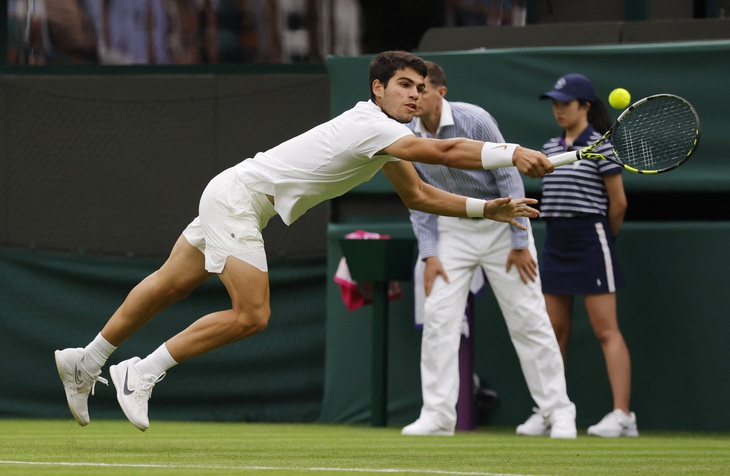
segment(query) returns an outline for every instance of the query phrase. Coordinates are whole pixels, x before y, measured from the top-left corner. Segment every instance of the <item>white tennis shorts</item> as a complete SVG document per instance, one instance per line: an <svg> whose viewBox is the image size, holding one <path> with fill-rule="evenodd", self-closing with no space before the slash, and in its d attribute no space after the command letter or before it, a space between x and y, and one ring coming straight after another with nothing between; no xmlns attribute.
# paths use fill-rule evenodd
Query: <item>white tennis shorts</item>
<svg viewBox="0 0 730 476"><path fill-rule="evenodd" d="M199 206L199 215L183 230L183 235L189 243L205 254L205 270L214 273L220 273L224 268L226 260L230 255L254 266L262 271L267 272L268 268L263 239L261 232L275 212L274 208L265 194L248 189L239 179L234 167L222 172L211 180L202 194Z"/></svg>

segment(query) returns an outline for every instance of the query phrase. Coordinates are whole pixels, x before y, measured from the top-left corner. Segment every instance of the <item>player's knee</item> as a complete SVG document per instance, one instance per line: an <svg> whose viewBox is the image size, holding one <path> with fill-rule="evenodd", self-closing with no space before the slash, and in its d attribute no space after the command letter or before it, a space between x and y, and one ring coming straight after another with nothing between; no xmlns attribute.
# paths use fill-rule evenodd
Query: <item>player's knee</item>
<svg viewBox="0 0 730 476"><path fill-rule="evenodd" d="M242 338L247 337L262 332L267 328L270 316L270 308L267 306L261 306L255 309L251 309L235 311L235 334Z"/></svg>

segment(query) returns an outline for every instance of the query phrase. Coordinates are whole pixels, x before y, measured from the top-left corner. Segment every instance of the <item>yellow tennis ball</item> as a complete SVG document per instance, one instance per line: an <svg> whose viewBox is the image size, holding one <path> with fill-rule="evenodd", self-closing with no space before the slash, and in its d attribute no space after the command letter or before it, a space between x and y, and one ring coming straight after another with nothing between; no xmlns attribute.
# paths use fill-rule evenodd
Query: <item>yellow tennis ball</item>
<svg viewBox="0 0 730 476"><path fill-rule="evenodd" d="M627 107L630 103L631 99L631 95L626 89L622 88L615 88L609 95L608 99L609 103L613 108L618 109L622 109Z"/></svg>

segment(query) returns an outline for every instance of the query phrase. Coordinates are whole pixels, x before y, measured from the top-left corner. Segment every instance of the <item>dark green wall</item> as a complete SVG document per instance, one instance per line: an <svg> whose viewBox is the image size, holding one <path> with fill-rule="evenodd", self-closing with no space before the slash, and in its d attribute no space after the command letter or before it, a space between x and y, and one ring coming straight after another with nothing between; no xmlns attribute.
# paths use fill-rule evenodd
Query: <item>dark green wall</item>
<svg viewBox="0 0 730 476"><path fill-rule="evenodd" d="M319 262L299 262L294 266L277 265L270 270L272 318L266 331L247 340L224 347L175 367L163 383L157 386L150 407L150 419L252 421L313 421L319 418L322 395L324 351L324 300L323 265ZM0 248L0 357L10 364L0 367L0 417L57 418L71 419L53 359L53 351L60 348L84 346L92 340L132 287L162 264L161 260L126 257L105 257L12 248ZM164 311L122 345L109 360L112 364L136 355L145 356L202 315L230 307L230 299L219 280L214 276L187 298ZM124 418L116 402L113 388L98 384L89 403L91 418Z"/></svg>

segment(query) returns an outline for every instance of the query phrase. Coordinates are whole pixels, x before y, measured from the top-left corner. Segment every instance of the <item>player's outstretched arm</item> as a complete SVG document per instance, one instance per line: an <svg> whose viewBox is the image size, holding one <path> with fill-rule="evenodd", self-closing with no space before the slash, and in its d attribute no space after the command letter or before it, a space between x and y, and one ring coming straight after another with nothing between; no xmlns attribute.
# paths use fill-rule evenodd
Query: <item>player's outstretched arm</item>
<svg viewBox="0 0 730 476"><path fill-rule="evenodd" d="M537 203L536 199L526 198L513 199L509 197L487 201L474 199L450 193L427 184L422 181L411 163L404 161L387 163L383 168L383 172L393 185L399 196L408 208L438 215L460 217L481 217L509 223L520 229L527 229L514 219L518 217L536 218L540 212L529 206Z"/></svg>
<svg viewBox="0 0 730 476"><path fill-rule="evenodd" d="M432 139L413 136L407 136L402 138L385 148L382 152L408 161L442 165L462 169L488 169L511 166L516 166L521 173L533 178L541 177L554 170L554 165L540 152L514 144L482 142L464 138L448 139Z"/></svg>

